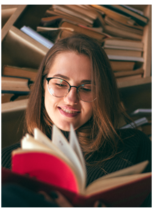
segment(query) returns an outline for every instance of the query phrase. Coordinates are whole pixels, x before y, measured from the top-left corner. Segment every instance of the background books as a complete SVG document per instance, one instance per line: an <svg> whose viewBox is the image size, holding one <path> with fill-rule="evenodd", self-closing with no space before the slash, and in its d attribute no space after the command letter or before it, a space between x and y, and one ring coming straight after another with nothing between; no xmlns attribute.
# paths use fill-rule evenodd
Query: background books
<svg viewBox="0 0 153 212"><path fill-rule="evenodd" d="M143 68L144 57L143 56L144 48L144 44L142 41L143 32L144 28L148 23L148 18L144 16L140 10L132 10L132 7L128 7L126 8L122 6L114 5L109 6L105 5L83 5L85 6L77 5L54 5L46 11L45 16L41 19L40 26L37 27L38 31L47 36L54 40L63 38L71 35L76 33L80 33L87 34L92 37L99 41L106 52L110 61L118 61L119 67L122 61L126 61L130 62L134 61L134 66L130 69L125 67L121 70L131 71L126 79L125 73L122 78L120 72L120 78L119 83L121 80L125 80L129 81L133 79L139 79L143 78L144 71ZM142 68L141 74L138 72L132 73L132 69L133 70ZM52 32L52 30L55 29L59 29L54 38ZM87 22L82 23L78 20L82 16L82 20ZM44 31L42 26L45 26ZM129 77L131 72L131 79ZM138 75L134 77L132 75Z"/></svg>
<svg viewBox="0 0 153 212"><path fill-rule="evenodd" d="M145 117L147 121L145 122L147 123L141 124L138 128L139 130L143 132L151 139L152 139L152 109L140 108L134 111L130 114L132 119L135 120L139 119L143 117L143 118Z"/></svg>
<svg viewBox="0 0 153 212"><path fill-rule="evenodd" d="M134 112L129 113L129 115L131 118L131 120L132 122L128 124L125 124L125 122L122 123L123 127L122 125L121 129L134 128L136 128L141 131L144 132L151 140L152 130L151 128L152 124L152 109L148 108L139 108L133 111Z"/></svg>
<svg viewBox="0 0 153 212"><path fill-rule="evenodd" d="M41 61L49 49L20 30L24 26L28 26L54 43L60 33L64 33L66 37L74 33L73 28L66 30L59 28L63 21L66 21L81 27L85 27L89 30L93 30L106 36L106 39L102 40L101 46L106 50L116 51L117 56L128 56L126 54L131 53L130 57L139 57L143 57L143 62L134 60L130 61L124 61L119 59L115 60L110 60L112 68L116 77L123 75L117 79L117 83L122 100L128 110L132 111L138 108L151 108L151 44L151 5L140 5L130 5L130 10L137 10L136 12L142 14L148 18L148 22L144 27L131 18L127 17L121 18L124 22L116 16L111 17L103 11L99 11L91 5L76 5L76 8L73 7L73 14L69 14L59 10L59 5L55 6L57 10L51 5L15 5L16 9L5 19L3 15L4 7L5 6L5 12L10 10L12 6L11 5L2 5L2 14L1 12L3 22L2 29L2 68L7 65L20 68L28 68L38 70ZM21 137L21 133L23 128L24 110L20 110L15 112L11 112L11 106L10 108L10 112L6 113L2 113L2 136L3 146L8 144L13 136L15 139L11 142L18 142ZM125 29L121 31L127 31L137 36L143 36L139 41L134 38L126 38L121 36L108 33L105 27L105 25L119 29ZM139 76L133 78L133 71L137 70L142 69L144 73ZM37 27L48 27L45 30L37 31ZM128 45L116 43L119 41L130 42ZM79 18L77 14L86 15L83 17ZM108 55L115 55L111 52L107 52ZM112 40L114 44L108 44ZM8 127L10 130L10 134L8 134ZM141 46L136 46L139 42ZM127 73L132 75L125 76ZM48 19L54 19L54 22ZM122 49L124 52L119 53ZM137 52L139 56L134 54ZM72 8L69 7L69 12ZM47 29L52 28L52 31ZM20 134L17 136L17 131ZM122 5L128 7L129 5ZM74 15L74 9L75 11L75 18Z"/></svg>
<svg viewBox="0 0 153 212"><path fill-rule="evenodd" d="M134 62L134 66L130 69L126 69L126 65L122 70L130 71L128 75L123 73L123 77L120 72L120 74L115 74L115 78L116 77L120 76L120 79L116 82L120 83L125 81L129 81L133 80L142 79L144 75L144 70L143 66L144 60L143 54L144 50L144 44L142 40L143 36L144 27L148 24L149 19L139 10L135 10L131 7L127 7L116 5L52 5L45 12L37 28L38 33L34 30L27 26L22 26L21 29L22 31L48 48L52 47L54 42L58 39L61 39L69 36L73 34L80 33L90 36L97 40L102 46L105 50L108 57L110 61L118 61L119 66L122 61ZM136 70L141 68L141 75L139 71L132 73L132 70ZM129 37L127 33L131 33ZM114 70L119 72L119 67L118 70ZM52 42L48 41L51 40Z"/></svg>
<svg viewBox="0 0 153 212"><path fill-rule="evenodd" d="M20 30L30 37L49 49L53 46L53 42L57 40L71 35L77 33L82 33L94 38L100 43L106 52L111 63L111 65L118 83L126 81L134 80L143 78L144 71L143 66L144 59L143 56L144 44L143 46L142 38L144 26L148 24L148 18L143 15L141 11L132 9L132 8L114 5L109 6L105 5L51 5L45 12L41 19L37 28L39 32L37 32L28 26L22 26ZM124 31L126 35L130 31L135 37L125 37L123 34ZM120 32L116 34L108 29L110 27L114 30L120 30ZM141 36L140 39L136 37L137 36ZM22 76L21 72L19 75ZM14 30L17 32L15 28Z"/></svg>
<svg viewBox="0 0 153 212"><path fill-rule="evenodd" d="M130 71L127 77L124 73L122 78L121 74L115 74L115 77L120 76L118 83L125 80L129 81L143 78L144 71L143 68L144 59L143 55L144 47L142 40L142 38L144 27L148 22L148 18L143 15L140 10L134 11L128 7L126 8L122 6L112 5L114 6L100 5L53 5L47 9L45 15L41 19L39 26L37 26L37 30L44 36L42 36L38 33L29 27L25 26L21 28L22 31L48 48L51 48L53 44L57 39L61 39L76 33L82 33L94 38L100 43L105 50L108 57L110 61L117 61L121 63L122 61L135 62L133 69L125 69L126 65L122 70ZM139 73L139 71L132 73L132 70L140 69L138 68L142 68L143 72ZM131 33L131 36L128 36L128 33ZM47 41L51 44L46 44ZM52 39L52 42L48 41Z"/></svg>
<svg viewBox="0 0 153 212"><path fill-rule="evenodd" d="M35 69L15 67L13 66L4 66L2 72L1 82L2 84L2 92L1 96L2 108L2 113L9 112L9 111L22 110L26 108L30 92L32 88L33 83L35 80L37 74L37 70Z"/></svg>

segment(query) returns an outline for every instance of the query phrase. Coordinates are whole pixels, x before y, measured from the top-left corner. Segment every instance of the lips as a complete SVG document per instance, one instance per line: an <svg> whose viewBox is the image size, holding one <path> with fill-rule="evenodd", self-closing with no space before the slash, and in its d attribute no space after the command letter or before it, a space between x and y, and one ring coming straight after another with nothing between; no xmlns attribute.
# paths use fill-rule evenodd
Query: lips
<svg viewBox="0 0 153 212"><path fill-rule="evenodd" d="M80 111L73 108L65 107L58 107L59 110L61 114L66 116L69 117L75 117L79 115L80 113Z"/></svg>

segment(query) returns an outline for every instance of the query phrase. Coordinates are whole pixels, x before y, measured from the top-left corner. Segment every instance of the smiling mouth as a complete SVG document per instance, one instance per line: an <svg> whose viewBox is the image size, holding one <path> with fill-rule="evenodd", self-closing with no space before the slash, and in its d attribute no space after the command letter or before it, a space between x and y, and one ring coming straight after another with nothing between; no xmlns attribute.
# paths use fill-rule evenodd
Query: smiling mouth
<svg viewBox="0 0 153 212"><path fill-rule="evenodd" d="M79 113L79 111L74 111L61 108L59 109L62 109L64 112L69 113Z"/></svg>
<svg viewBox="0 0 153 212"><path fill-rule="evenodd" d="M59 111L64 115L70 117L74 117L78 115L79 113L80 115L80 111L72 110L65 109L60 107L58 107Z"/></svg>

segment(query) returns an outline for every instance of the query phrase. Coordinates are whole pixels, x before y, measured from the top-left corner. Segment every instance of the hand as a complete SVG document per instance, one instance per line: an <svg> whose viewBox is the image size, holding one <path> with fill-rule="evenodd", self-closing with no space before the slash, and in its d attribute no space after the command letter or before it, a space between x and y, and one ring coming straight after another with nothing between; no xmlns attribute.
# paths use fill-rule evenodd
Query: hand
<svg viewBox="0 0 153 212"><path fill-rule="evenodd" d="M94 204L94 207L106 207L106 205L100 201L96 201Z"/></svg>
<svg viewBox="0 0 153 212"><path fill-rule="evenodd" d="M73 207L72 205L60 192L56 191L57 192L51 191L50 195L49 195L45 192L43 191L39 191L39 194L42 194L48 202L49 201L56 203L59 207ZM105 207L107 206L103 203L99 201L97 201L94 203L94 207Z"/></svg>
<svg viewBox="0 0 153 212"><path fill-rule="evenodd" d="M73 207L72 204L71 205L68 201L60 192L56 191L57 192L51 191L50 195L49 196L46 192L42 191L39 191L39 194L45 195L44 196L47 201L55 202L59 207Z"/></svg>

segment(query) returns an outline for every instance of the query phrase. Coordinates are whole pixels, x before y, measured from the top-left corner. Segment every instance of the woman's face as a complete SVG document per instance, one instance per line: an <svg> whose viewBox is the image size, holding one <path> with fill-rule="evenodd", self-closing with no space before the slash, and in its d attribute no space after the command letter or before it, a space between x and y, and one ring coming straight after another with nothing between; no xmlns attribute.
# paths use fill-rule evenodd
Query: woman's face
<svg viewBox="0 0 153 212"><path fill-rule="evenodd" d="M47 81L45 81L45 107L48 114L50 118L57 127L65 131L69 131L70 127L70 124L72 124L75 130L84 124L91 118L92 114L92 102L85 102L79 99L77 92L75 87L72 87L68 94L64 97L58 98L50 94L47 87ZM91 81L91 65L90 61L88 57L82 54L78 54L72 51L67 52L59 53L55 58L47 77L59 77L64 80L65 80L72 86L78 86L84 83L85 80Z"/></svg>

